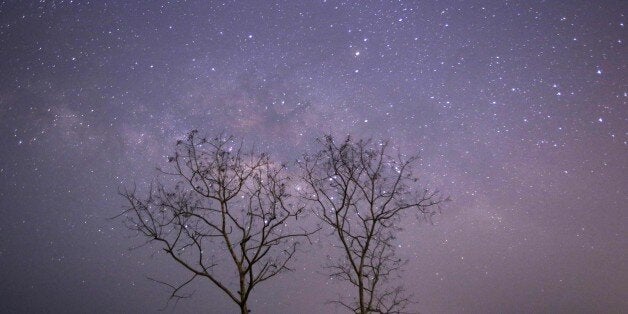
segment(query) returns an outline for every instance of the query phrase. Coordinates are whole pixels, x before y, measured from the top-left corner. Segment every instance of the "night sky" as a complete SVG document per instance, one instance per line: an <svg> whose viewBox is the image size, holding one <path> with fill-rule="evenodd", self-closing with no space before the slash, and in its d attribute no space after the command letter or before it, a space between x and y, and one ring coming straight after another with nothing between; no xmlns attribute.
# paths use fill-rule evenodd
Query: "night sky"
<svg viewBox="0 0 628 314"><path fill-rule="evenodd" d="M399 256L410 259L400 280L416 298L409 310L430 313L588 312L613 313L628 312L628 101L626 1L285 1L1 1L0 11L0 312L67 312L130 313L155 312L165 305L170 291L146 276L177 283L187 273L154 247L131 248L143 243L118 220L111 220L125 205L117 189L134 183L145 187L174 150L174 142L195 127L209 136L221 132L234 135L288 163L316 147L312 140L323 135L386 138L401 152L420 154L423 184L438 188L453 199L430 224L408 217L399 236ZM262 284L249 301L253 313L345 313L325 301L347 291L321 271L327 255L337 254L324 236L296 258L295 271ZM195 296L166 311L224 313L237 312L237 307L205 281L190 287Z"/></svg>

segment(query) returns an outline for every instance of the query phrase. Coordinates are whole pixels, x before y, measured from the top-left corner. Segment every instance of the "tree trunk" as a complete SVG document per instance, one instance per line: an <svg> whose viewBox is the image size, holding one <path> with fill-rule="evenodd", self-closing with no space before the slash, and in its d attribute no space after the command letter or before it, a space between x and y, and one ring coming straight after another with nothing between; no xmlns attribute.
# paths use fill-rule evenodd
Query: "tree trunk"
<svg viewBox="0 0 628 314"><path fill-rule="evenodd" d="M249 312L248 308L246 303L244 303L240 304L240 306L241 314L248 314Z"/></svg>
<svg viewBox="0 0 628 314"><path fill-rule="evenodd" d="M359 282L358 280L359 286L358 285L359 291L359 298L360 314L365 314L367 313L365 305L364 294L364 288L361 276L363 275L359 274L358 273L359 278Z"/></svg>
<svg viewBox="0 0 628 314"><path fill-rule="evenodd" d="M245 273L240 269L242 269L242 265L238 263L238 268L240 272L239 277L239 284L240 288L239 292L240 296L240 303L239 303L241 311L241 314L248 314L247 300L246 285L245 281L246 279L246 273ZM244 252L244 248L242 248L243 250L243 254L245 254Z"/></svg>

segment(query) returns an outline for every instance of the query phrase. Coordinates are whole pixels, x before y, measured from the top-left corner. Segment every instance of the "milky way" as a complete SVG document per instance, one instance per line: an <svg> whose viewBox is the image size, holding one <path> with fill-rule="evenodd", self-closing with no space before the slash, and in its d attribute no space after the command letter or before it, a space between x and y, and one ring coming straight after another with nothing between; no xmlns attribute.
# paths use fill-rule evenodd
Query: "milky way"
<svg viewBox="0 0 628 314"><path fill-rule="evenodd" d="M2 1L0 7L0 312L155 312L165 305L169 291L145 277L177 282L186 273L151 246L128 250L142 243L118 221L109 219L124 208L117 188L134 183L144 187L173 150L175 141L194 127L207 134L230 133L289 163L314 147L312 140L326 133L388 139L400 152L420 154L423 183L438 188L453 198L431 224L408 218L399 237L399 255L410 260L400 280L416 298L410 310L427 313L596 312L628 312L627 206L628 202L628 92L625 1L329 1ZM324 237L298 257L295 270L267 284L253 294L250 307L254 313L344 313L325 301L347 290L320 271L327 255L336 254ZM171 312L234 312L237 308L213 287L197 282L194 297L167 309Z"/></svg>

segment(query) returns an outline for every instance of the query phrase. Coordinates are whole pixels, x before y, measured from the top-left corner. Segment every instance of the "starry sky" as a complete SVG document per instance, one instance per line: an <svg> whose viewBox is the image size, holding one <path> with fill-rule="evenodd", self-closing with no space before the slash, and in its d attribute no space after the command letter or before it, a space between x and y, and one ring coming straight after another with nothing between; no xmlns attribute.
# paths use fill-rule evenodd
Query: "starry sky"
<svg viewBox="0 0 628 314"><path fill-rule="evenodd" d="M325 1L0 1L0 295L0 312L152 313L165 306L169 291L145 277L175 282L187 274L154 247L130 248L142 243L118 221L109 219L124 208L117 188L136 182L140 187L151 180L173 150L175 141L195 127L207 135L226 131L288 163L316 147L312 140L326 133L388 139L401 152L420 154L423 183L438 188L453 198L431 224L406 218L399 236L399 255L410 260L400 281L416 296L410 310L428 313L581 312L628 312L628 103L626 14L628 2L622 1ZM347 290L320 271L327 255L336 254L324 237L297 257L294 271L264 284L249 301L253 313L345 313L324 301ZM212 286L193 284L194 297L167 308L167 312L234 312L237 308Z"/></svg>

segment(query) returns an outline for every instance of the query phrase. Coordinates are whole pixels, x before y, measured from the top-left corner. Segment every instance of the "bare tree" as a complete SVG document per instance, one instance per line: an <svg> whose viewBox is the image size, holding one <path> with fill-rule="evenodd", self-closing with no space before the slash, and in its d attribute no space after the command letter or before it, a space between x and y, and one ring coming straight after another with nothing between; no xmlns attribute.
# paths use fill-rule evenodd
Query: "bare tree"
<svg viewBox="0 0 628 314"><path fill-rule="evenodd" d="M216 138L209 140L199 137L196 131L191 131L186 140L177 142L175 155L168 160L172 166L170 171L161 171L164 175L152 185L148 196L143 198L139 196L135 188L121 193L128 201L129 206L121 215L127 218L127 226L136 231L150 243L158 244L172 259L190 273L190 277L176 285L160 282L172 288L171 300L190 296L180 293L182 289L196 279L206 280L222 291L239 306L241 313L249 313L247 302L253 289L259 284L287 270L298 246L298 238L308 238L313 232L295 226L296 219L304 214L304 207L297 204L289 191L291 179L285 173L285 166L274 163L266 154L253 151L244 151L241 144L234 147L232 138ZM221 271L213 271L216 266ZM230 269L229 273L222 269Z"/></svg>
<svg viewBox="0 0 628 314"><path fill-rule="evenodd" d="M418 155L405 158L400 154L394 158L389 155L387 142L375 143L371 140L353 141L349 136L341 143L337 143L330 135L319 141L322 147L317 154L306 156L298 163L302 169L307 188L303 190L303 197L314 207L318 217L330 227L343 256L328 266L331 276L347 282L356 288L357 297L349 302L341 298L332 302L337 303L356 313L400 313L406 308L410 301L402 286L391 286L390 277L396 275L405 261L395 255L395 234L401 229L396 225L405 211L414 210L427 219L434 214L443 199L438 191L431 191L417 187L418 178L413 174L413 163L418 160Z"/></svg>

